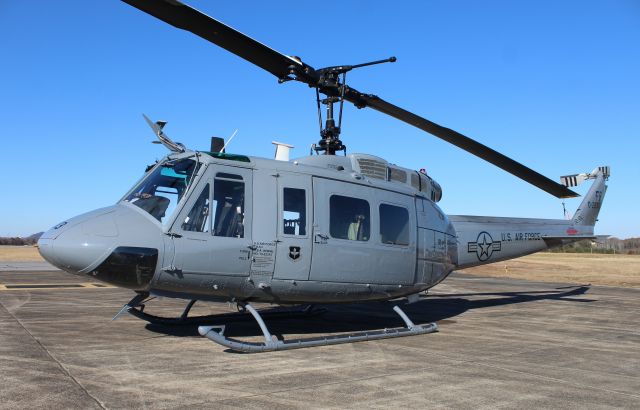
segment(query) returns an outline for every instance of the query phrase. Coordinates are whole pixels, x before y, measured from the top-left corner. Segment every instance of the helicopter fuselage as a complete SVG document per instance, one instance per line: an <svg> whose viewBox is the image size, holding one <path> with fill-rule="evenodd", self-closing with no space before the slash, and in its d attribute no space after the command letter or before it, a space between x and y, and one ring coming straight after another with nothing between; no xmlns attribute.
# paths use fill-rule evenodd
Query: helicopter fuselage
<svg viewBox="0 0 640 410"><path fill-rule="evenodd" d="M280 161L224 154L191 152L171 155L159 163L116 205L74 218L44 234L40 242L41 254L51 262L70 272L86 274L116 285L160 295L191 299L272 301L279 303L348 302L362 300L382 300L415 293L433 286L447 276L457 264L457 244L454 229L447 217L432 199L440 199L441 191L437 183L425 174L394 166L379 158L360 154L345 156L311 156L292 161ZM190 174L184 178L171 165L190 160Z"/></svg>
<svg viewBox="0 0 640 410"><path fill-rule="evenodd" d="M561 220L447 215L436 205L443 194L440 187L429 175L390 164L381 158L365 154L309 156L290 161L275 160L222 153L189 151L171 154L153 166L117 204L70 219L47 231L38 242L43 257L67 272L89 275L105 282L144 293L191 300L260 301L284 304L307 303L340 303L388 299L415 294L439 283L455 269L505 260L593 236L593 229L606 189L607 168L588 177L596 180L572 220Z"/></svg>

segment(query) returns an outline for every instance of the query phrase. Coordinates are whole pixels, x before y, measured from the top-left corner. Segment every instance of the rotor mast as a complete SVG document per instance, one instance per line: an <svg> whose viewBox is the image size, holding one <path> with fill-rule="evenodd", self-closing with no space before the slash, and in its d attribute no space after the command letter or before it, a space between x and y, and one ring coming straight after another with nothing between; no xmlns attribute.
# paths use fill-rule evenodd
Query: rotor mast
<svg viewBox="0 0 640 410"><path fill-rule="evenodd" d="M315 88L321 139L318 143L313 145L313 149L318 153L322 152L326 155L334 155L340 151L346 152L346 147L339 138L341 131L342 116L345 97L345 93L348 88L346 84L346 73L353 69L378 64L396 61L396 57L389 57L391 58L354 65L337 66L324 68L316 71L319 75L319 79ZM323 128L320 104L326 105L326 120ZM334 117L334 104L339 102L339 113L337 126ZM327 94L326 98L320 100L320 93ZM331 95L327 92L331 89Z"/></svg>

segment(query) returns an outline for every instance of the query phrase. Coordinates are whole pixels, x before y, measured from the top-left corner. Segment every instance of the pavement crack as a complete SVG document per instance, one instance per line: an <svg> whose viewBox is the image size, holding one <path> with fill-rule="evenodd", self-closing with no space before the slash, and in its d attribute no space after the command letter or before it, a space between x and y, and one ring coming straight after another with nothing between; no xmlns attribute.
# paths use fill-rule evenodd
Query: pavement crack
<svg viewBox="0 0 640 410"><path fill-rule="evenodd" d="M107 407L87 390L70 372L40 341L26 328L20 319L19 319L8 309L0 301L0 306L8 313L37 344L46 354L54 363L56 363L62 372L64 374L68 377L89 397L102 409L107 409Z"/></svg>

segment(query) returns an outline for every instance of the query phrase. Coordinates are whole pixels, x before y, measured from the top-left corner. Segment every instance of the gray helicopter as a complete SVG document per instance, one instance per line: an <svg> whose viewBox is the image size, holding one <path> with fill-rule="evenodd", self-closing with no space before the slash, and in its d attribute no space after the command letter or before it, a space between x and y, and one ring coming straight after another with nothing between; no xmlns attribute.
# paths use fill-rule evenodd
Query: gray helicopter
<svg viewBox="0 0 640 410"><path fill-rule="evenodd" d="M313 305L406 299L410 303L417 300L419 294L443 281L453 270L514 258L594 236L594 227L606 190L610 169L604 165L589 173L566 176L555 182L472 139L398 107L374 95L362 93L346 85L346 72L364 66L395 61L395 57L363 64L315 69L297 58L283 55L190 7L174 0L123 0L129 4L172 25L191 32L274 74L280 82L298 81L315 88L318 113L322 124L320 105L326 105L326 117L320 141L314 145L310 156L290 160L287 144L277 143L275 160L227 153L220 139L212 139L210 151L191 150L169 138L163 131L165 122L146 119L158 139L171 153L147 169L143 177L114 205L68 219L44 233L37 244L43 258L66 272L89 276L137 293L116 316L125 311L155 324L204 324L198 328L202 335L230 349L249 352L280 350L422 334L437 331L436 323L415 325L397 304L393 307L406 327L297 340L279 340L272 336L262 318L314 314ZM568 188L593 179L591 187L571 220L446 215L437 204L443 195L440 185L426 173L394 165L382 158L365 154L346 154L346 147L339 138L344 101L376 110L410 124L455 145L560 198L579 196ZM197 301L231 302L252 315L263 332L265 342L246 342L225 337L224 326L205 325L211 317L188 317L189 312ZM189 300L180 318L159 317L144 311L145 301L158 296ZM306 306L299 310L256 311L252 302L265 302L286 306ZM334 104L339 104L338 122L334 118Z"/></svg>

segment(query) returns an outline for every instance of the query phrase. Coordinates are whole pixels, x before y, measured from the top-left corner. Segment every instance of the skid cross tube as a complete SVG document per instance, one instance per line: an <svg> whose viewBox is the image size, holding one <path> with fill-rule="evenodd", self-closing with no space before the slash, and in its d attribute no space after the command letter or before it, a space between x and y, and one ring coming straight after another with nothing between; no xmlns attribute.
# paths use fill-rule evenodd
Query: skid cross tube
<svg viewBox="0 0 640 410"><path fill-rule="evenodd" d="M137 307L125 306L129 314L153 324L171 326L188 326L237 322L251 320L251 316L245 314L245 312L238 312L219 314L200 316L187 316L196 300L191 300L179 317L164 317L151 314L144 311L145 304L138 304ZM294 318L298 317L302 318L320 315L326 312L326 308L317 308L312 305L307 305L300 309L271 309L263 312L261 316L264 318Z"/></svg>
<svg viewBox="0 0 640 410"><path fill-rule="evenodd" d="M375 340L416 335L436 332L438 328L436 323L431 323L420 325L415 325L401 309L397 304L393 309L402 319L407 326L403 328L396 328L329 336L322 336L314 338L298 339L287 341L279 340L272 336L259 313L248 303L244 306L253 316L260 327L265 339L264 343L258 342L245 342L229 338L223 335L226 326L200 326L198 330L200 334L217 343L235 351L250 352L263 352L281 350L286 350L310 347L331 345L371 340Z"/></svg>

